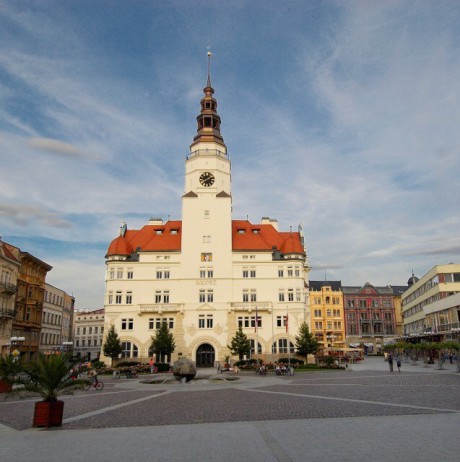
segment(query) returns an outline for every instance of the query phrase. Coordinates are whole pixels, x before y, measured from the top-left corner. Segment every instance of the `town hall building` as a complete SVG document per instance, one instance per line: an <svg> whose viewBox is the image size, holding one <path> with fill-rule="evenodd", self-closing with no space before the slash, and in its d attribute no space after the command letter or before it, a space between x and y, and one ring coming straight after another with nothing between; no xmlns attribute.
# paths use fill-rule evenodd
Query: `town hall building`
<svg viewBox="0 0 460 462"><path fill-rule="evenodd" d="M166 322L174 336L176 347L171 360L186 357L196 361L198 367L213 366L230 354L228 346L240 326L251 342L251 355L265 360L274 360L294 353L295 338L301 325L308 317L308 267L304 238L301 226L296 230L280 232L277 220L265 217L258 223L232 218L231 164L220 128L221 122L209 73L197 121L198 127L185 162L185 185L182 197L182 219L166 221L153 217L140 229L129 229L126 224L122 225L118 235L109 245L106 256L105 335L113 325L123 345L122 357L145 361L153 354L150 350L151 338L162 322Z"/></svg>

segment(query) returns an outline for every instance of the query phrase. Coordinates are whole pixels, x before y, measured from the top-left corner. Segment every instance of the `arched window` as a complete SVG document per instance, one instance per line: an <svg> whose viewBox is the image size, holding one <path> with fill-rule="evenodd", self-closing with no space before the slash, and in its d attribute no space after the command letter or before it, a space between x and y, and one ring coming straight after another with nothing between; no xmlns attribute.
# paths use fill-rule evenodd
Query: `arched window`
<svg viewBox="0 0 460 462"><path fill-rule="evenodd" d="M275 341L272 345L272 353L274 354L278 353L282 354L284 353L288 353L288 349L287 344L288 346L288 340L284 338L282 338ZM292 342L289 342L290 346L290 353L295 353L295 351L294 346Z"/></svg>
<svg viewBox="0 0 460 462"><path fill-rule="evenodd" d="M138 348L134 343L127 341L129 342L122 342L121 344L122 348L122 352L121 354L122 358L137 358L138 356Z"/></svg>
<svg viewBox="0 0 460 462"><path fill-rule="evenodd" d="M262 354L262 345L257 341L253 339L250 339L250 341L251 351L250 349L251 356L255 354ZM256 343L257 345L257 352L256 349Z"/></svg>

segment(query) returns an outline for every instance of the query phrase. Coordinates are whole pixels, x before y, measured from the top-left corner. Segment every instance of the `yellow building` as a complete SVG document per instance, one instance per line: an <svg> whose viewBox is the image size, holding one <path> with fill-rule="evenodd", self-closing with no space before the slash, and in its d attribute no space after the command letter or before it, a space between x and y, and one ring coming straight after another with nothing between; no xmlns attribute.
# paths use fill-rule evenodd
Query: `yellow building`
<svg viewBox="0 0 460 462"><path fill-rule="evenodd" d="M310 297L311 330L326 353L336 349L341 348L345 346L345 327L343 303L343 294L341 288L341 281L310 281L309 285Z"/></svg>

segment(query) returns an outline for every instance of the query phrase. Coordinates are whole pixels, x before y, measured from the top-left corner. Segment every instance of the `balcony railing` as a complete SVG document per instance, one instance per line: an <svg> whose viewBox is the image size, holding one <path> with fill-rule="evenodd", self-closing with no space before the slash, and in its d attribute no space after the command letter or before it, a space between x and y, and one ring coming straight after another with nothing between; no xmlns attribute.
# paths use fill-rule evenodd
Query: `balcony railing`
<svg viewBox="0 0 460 462"><path fill-rule="evenodd" d="M218 157L222 158L227 159L227 154L226 154L222 151L217 150L213 149L202 149L200 150L195 150L192 152L187 154L187 159L189 159L199 155L200 156L207 156Z"/></svg>
<svg viewBox="0 0 460 462"><path fill-rule="evenodd" d="M158 303L160 304L143 304L139 305L139 311L142 315L142 313L155 313L176 312L182 312L183 308L182 304L168 304L162 303L164 304Z"/></svg>
<svg viewBox="0 0 460 462"><path fill-rule="evenodd" d="M13 284L6 282L0 282L0 292L6 293L8 294L12 294L16 293L16 288L18 287L14 284Z"/></svg>
<svg viewBox="0 0 460 462"><path fill-rule="evenodd" d="M13 319L15 316L15 310L13 309L1 308L0 311L0 318L5 319L5 318L9 318Z"/></svg>
<svg viewBox="0 0 460 462"><path fill-rule="evenodd" d="M249 311L247 312L256 311L266 311L271 312L272 307L272 303L270 302L235 302L237 303L232 303L230 304L231 308L231 310L238 311Z"/></svg>

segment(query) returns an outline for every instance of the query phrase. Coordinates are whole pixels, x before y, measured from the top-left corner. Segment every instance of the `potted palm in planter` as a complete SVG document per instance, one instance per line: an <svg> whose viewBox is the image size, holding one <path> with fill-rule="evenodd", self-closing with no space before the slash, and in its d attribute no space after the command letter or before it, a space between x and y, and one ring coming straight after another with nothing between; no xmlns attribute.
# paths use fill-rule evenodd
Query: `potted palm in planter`
<svg viewBox="0 0 460 462"><path fill-rule="evenodd" d="M71 370L72 365L70 355L47 355L39 354L38 360L27 365L26 372L30 375L30 380L20 382L25 390L37 393L44 399L35 403L35 407L33 423L33 427L41 427L62 426L64 402L57 397L66 392L72 392L86 382L85 380L73 380Z"/></svg>
<svg viewBox="0 0 460 462"><path fill-rule="evenodd" d="M12 386L14 382L15 375L19 370L19 362L15 361L17 360L11 356L4 357L0 356L0 393L6 393L12 391Z"/></svg>

